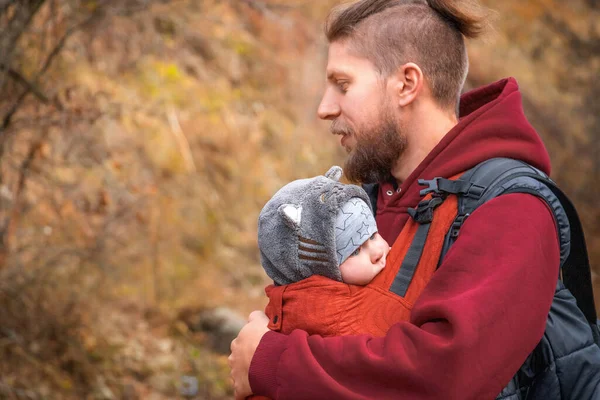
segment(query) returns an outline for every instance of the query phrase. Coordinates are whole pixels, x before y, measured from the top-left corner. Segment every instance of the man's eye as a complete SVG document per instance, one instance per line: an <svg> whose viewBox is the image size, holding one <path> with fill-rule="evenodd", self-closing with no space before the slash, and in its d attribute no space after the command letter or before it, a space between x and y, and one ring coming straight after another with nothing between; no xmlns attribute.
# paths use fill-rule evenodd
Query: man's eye
<svg viewBox="0 0 600 400"><path fill-rule="evenodd" d="M374 240L376 236L377 232L373 233L370 237L370 240Z"/></svg>
<svg viewBox="0 0 600 400"><path fill-rule="evenodd" d="M337 83L340 90L345 93L346 91L347 93L348 89L349 83L344 81L340 81Z"/></svg>
<svg viewBox="0 0 600 400"><path fill-rule="evenodd" d="M358 256L360 252L360 247L356 249L351 255L352 256Z"/></svg>

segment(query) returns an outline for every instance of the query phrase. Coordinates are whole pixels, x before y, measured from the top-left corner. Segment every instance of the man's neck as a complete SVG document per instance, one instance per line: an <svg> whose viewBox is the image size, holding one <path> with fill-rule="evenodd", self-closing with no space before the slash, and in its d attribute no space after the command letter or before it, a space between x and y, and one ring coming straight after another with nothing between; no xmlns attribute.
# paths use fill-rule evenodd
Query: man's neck
<svg viewBox="0 0 600 400"><path fill-rule="evenodd" d="M425 113L421 113L421 117L414 118L416 122L411 124L412 130L407 133L408 142L407 147L393 169L392 174L400 186L403 183L442 139L458 122L457 117L453 114L449 114L436 109L435 111L429 110Z"/></svg>

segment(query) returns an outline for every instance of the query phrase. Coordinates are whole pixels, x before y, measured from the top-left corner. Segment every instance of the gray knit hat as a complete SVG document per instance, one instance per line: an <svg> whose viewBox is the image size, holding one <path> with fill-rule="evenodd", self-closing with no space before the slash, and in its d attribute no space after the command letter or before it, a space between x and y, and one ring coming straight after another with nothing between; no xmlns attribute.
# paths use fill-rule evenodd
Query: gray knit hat
<svg viewBox="0 0 600 400"><path fill-rule="evenodd" d="M314 275L321 275L338 281L342 281L339 265L377 230L369 199L365 191L356 185L346 185L338 182L342 175L342 169L335 165L323 176L293 181L282 188L269 200L261 212L258 221L258 241L262 265L266 272L278 286L296 282Z"/></svg>

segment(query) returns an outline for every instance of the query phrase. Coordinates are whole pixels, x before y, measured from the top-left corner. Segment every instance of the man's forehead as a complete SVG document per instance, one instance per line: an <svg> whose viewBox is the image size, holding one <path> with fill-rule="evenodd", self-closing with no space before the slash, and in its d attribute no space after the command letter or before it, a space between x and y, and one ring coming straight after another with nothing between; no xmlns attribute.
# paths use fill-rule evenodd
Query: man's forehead
<svg viewBox="0 0 600 400"><path fill-rule="evenodd" d="M334 42L330 44L329 49L328 62L326 72L328 80L329 79L336 76L343 75L349 75L355 73L359 70L365 68L373 68L373 64L367 59L359 56L350 51L350 49L346 41L341 42Z"/></svg>
<svg viewBox="0 0 600 400"><path fill-rule="evenodd" d="M352 59L354 59L349 52L347 44L344 42L334 42L329 45L328 60L327 71L336 72L342 72L343 70L348 68L348 64L352 64Z"/></svg>

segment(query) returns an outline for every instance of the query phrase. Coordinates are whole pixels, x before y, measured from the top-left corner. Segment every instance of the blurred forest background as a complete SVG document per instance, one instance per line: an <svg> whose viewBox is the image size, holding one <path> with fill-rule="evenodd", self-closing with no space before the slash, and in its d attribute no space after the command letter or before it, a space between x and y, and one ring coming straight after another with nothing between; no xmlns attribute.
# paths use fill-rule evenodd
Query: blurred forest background
<svg viewBox="0 0 600 400"><path fill-rule="evenodd" d="M241 322L235 317L266 306L263 290L268 281L260 266L256 241L256 221L259 210L272 193L289 180L319 174L343 160L342 151L315 114L324 81L327 47L322 34L322 21L335 1L281 0L0 0L0 399L103 399L232 398L226 359L230 337ZM470 45L471 65L468 89L508 76L516 76L523 91L526 113L551 151L555 178L576 203L583 219L595 272L600 273L600 79L600 5L599 1L509 0L485 3L497 11L496 31ZM596 289L600 289L600 278L594 273Z"/></svg>

